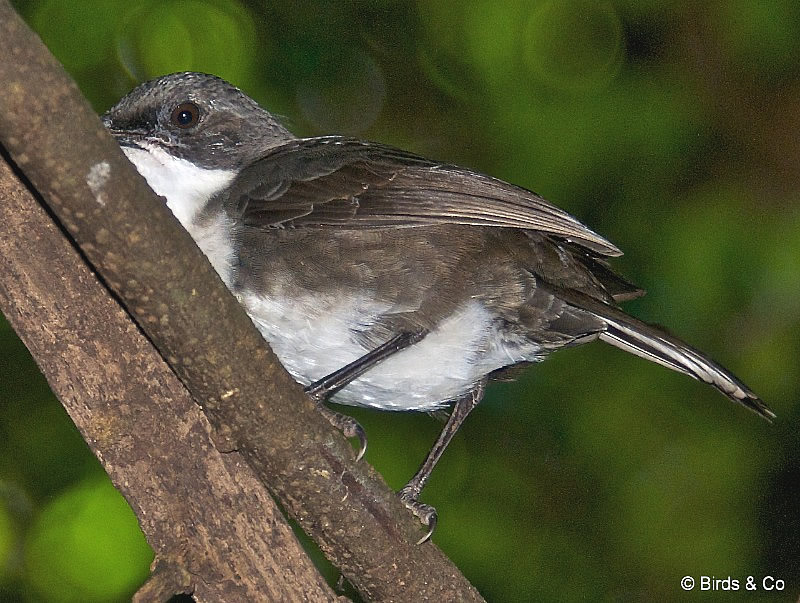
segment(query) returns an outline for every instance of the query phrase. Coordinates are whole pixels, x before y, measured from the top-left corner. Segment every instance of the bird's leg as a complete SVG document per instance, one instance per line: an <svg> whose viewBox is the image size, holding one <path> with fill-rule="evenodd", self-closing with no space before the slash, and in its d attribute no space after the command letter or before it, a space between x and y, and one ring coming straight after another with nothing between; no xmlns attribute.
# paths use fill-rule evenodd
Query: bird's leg
<svg viewBox="0 0 800 603"><path fill-rule="evenodd" d="M437 520L437 514L435 508L429 505L419 502L418 498L432 471L461 425L469 414L477 405L484 395L487 379L484 378L469 392L457 400L449 417L439 437L414 477L400 490L399 495L404 504L428 529L427 533L416 543L421 544L430 538L436 526Z"/></svg>
<svg viewBox="0 0 800 603"><path fill-rule="evenodd" d="M366 451L367 441L366 435L363 429L357 421L351 417L332 410L325 406L325 402L333 395L376 365L390 356L420 341L424 336L426 332L417 332L411 333L405 332L394 337L363 356L304 388L305 392L313 399L322 415L348 438L357 437L360 445L356 460L360 460Z"/></svg>

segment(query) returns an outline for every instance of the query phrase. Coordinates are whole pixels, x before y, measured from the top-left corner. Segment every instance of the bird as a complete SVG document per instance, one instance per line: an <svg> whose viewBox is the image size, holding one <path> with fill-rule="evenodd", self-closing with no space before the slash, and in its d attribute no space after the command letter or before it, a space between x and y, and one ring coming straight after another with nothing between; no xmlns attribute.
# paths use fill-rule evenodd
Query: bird
<svg viewBox="0 0 800 603"><path fill-rule="evenodd" d="M139 84L101 117L127 157L193 238L291 376L305 387L327 419L347 436L360 438L359 459L367 446L365 433L355 420L326 406L327 402L391 411L450 411L444 428L418 471L398 495L428 530L419 542L429 539L439 519L435 508L420 501L420 493L453 436L481 399L489 381L505 377L559 349L599 340L710 385L732 400L770 421L776 416L747 385L711 358L659 327L641 321L622 310L620 304L645 293L612 270L609 260L623 254L614 244L532 191L464 167L427 159L385 144L336 135L297 138L273 115L235 86L214 75L182 71Z"/></svg>

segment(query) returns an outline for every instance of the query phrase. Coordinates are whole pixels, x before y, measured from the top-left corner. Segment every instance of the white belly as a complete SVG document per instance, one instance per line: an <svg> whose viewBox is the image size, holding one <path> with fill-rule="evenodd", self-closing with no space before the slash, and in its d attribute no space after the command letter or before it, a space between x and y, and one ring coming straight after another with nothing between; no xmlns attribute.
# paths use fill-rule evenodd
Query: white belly
<svg viewBox="0 0 800 603"><path fill-rule="evenodd" d="M526 341L513 341L501 335L493 323L491 315L480 302L470 301L457 312L443 321L420 342L388 358L334 395L332 402L390 410L435 410L469 391L480 379L491 371L519 362L537 360L538 346ZM354 332L370 328L389 308L366 299L332 300L304 300L257 297L251 293L241 293L239 297L251 318L285 367L296 380L305 385L318 380L370 352L357 342Z"/></svg>

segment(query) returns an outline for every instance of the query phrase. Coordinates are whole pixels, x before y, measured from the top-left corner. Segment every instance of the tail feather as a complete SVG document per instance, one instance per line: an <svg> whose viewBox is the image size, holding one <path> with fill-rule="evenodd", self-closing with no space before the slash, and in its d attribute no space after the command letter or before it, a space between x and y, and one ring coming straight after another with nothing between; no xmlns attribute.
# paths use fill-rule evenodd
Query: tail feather
<svg viewBox="0 0 800 603"><path fill-rule="evenodd" d="M776 416L757 395L732 373L688 344L658 328L631 317L618 308L604 303L579 292L569 291L565 297L568 302L593 313L606 322L606 330L600 333L599 338L621 349L711 385L732 400L750 409L770 422Z"/></svg>

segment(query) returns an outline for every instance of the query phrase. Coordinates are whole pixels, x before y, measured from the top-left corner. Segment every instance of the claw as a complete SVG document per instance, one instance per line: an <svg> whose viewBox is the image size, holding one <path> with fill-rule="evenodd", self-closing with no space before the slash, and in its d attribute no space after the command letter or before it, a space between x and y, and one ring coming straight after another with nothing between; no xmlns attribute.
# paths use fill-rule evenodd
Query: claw
<svg viewBox="0 0 800 603"><path fill-rule="evenodd" d="M358 438L359 444L359 449L355 460L358 461L364 456L367 448L367 438L366 433L362 426L353 418L330 409L320 404L317 407L321 413L330 423L334 427L343 433L346 438Z"/></svg>
<svg viewBox="0 0 800 603"><path fill-rule="evenodd" d="M366 433L362 426L354 419L347 417L346 425L342 427L343 434L349 439L354 437L358 438L359 444L359 449L355 460L357 461L361 460L365 453L367 448L367 438Z"/></svg>
<svg viewBox="0 0 800 603"><path fill-rule="evenodd" d="M435 508L432 506L418 501L419 493L411 482L397 493L404 504L420 521L429 530L415 543L418 545L428 541L431 537L436 527L438 519L438 515Z"/></svg>
<svg viewBox="0 0 800 603"><path fill-rule="evenodd" d="M418 545L422 544L430 539L436 527L438 519L438 515L436 511L431 506L431 514L428 516L427 521L420 518L423 524L428 526L428 532L415 543Z"/></svg>

